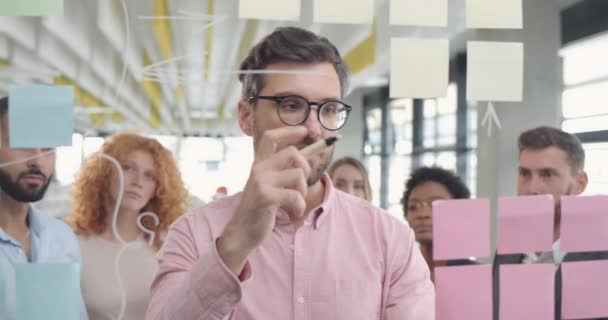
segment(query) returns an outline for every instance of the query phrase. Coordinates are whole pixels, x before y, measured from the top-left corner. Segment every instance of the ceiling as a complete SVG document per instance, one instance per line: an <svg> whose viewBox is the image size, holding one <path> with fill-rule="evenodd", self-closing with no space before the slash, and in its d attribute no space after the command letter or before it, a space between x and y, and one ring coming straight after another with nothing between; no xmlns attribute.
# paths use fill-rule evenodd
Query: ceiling
<svg viewBox="0 0 608 320"><path fill-rule="evenodd" d="M245 20L238 18L238 0L64 0L64 16L52 17L0 17L0 93L5 95L11 85L33 83L75 85L76 107L76 130L86 134L132 130L149 133L186 135L229 136L241 134L234 116L240 90L237 74L239 63L253 44L278 26L291 25L303 27L329 38L345 57L353 72L350 89L386 82L390 36L456 37L464 31L464 0L449 0L449 28L423 28L387 26L389 0L375 0L375 24L368 25L313 24L312 19L312 1L303 0L300 22ZM559 0L562 7L571 5L578 0Z"/></svg>

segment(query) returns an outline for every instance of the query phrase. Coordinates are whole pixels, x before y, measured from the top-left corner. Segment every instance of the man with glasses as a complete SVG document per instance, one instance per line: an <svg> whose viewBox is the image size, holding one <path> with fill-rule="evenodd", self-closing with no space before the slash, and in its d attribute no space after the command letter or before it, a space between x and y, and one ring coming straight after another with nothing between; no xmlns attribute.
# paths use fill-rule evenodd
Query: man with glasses
<svg viewBox="0 0 608 320"><path fill-rule="evenodd" d="M406 225L365 201L336 190L325 172L333 153L333 146L305 159L299 150L320 140L336 136L336 132L345 124L351 107L342 102L347 86L347 67L335 47L326 39L299 28L279 28L256 45L241 64L242 95L238 107L238 120L243 132L253 137L255 155L249 178L243 192L214 202L194 210L174 223L158 255L159 270L154 281L146 319L316 319L414 319L419 320L434 319L434 291L428 268L415 244L414 234Z"/></svg>

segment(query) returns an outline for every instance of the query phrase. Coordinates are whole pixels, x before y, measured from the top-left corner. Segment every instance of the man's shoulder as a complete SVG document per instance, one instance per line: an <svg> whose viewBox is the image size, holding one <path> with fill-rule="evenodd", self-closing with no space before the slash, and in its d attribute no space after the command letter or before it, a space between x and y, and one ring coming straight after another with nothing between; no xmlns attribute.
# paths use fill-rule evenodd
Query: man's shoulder
<svg viewBox="0 0 608 320"><path fill-rule="evenodd" d="M41 228L40 235L41 239L39 256L40 262L80 262L80 248L78 240L74 232L66 223L61 220L46 214L37 210L33 210L40 228Z"/></svg>
<svg viewBox="0 0 608 320"><path fill-rule="evenodd" d="M336 190L334 209L341 216L360 222L355 225L360 226L380 228L387 230L402 229L407 229L407 223L398 219L385 210L375 206L367 200L359 198L343 192Z"/></svg>
<svg viewBox="0 0 608 320"><path fill-rule="evenodd" d="M175 221L174 226L197 224L209 224L214 225L226 223L228 222L239 203L241 198L241 193L237 193L237 194L225 197L208 203L193 209L183 215Z"/></svg>

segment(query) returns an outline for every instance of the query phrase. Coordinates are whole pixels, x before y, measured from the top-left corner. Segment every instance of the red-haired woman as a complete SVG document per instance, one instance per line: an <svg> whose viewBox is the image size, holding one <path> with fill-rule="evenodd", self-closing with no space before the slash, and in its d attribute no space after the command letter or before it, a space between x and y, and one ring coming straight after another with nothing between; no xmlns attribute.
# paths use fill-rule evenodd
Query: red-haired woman
<svg viewBox="0 0 608 320"><path fill-rule="evenodd" d="M82 255L81 278L81 287L90 320L105 319L143 319L148 303L149 287L158 268L155 257L170 224L188 209L188 196L175 161L171 153L155 140L135 134L118 134L109 138L102 147L99 154L88 159L81 168L73 185L72 212L66 219L78 236ZM116 164L105 156L113 157L122 168L124 180L123 186L124 192L120 195L120 182ZM121 197L116 217L114 213L116 204ZM148 215L148 211L153 213L158 219ZM138 226L138 219L146 231ZM129 243L130 247L125 249L125 243Z"/></svg>

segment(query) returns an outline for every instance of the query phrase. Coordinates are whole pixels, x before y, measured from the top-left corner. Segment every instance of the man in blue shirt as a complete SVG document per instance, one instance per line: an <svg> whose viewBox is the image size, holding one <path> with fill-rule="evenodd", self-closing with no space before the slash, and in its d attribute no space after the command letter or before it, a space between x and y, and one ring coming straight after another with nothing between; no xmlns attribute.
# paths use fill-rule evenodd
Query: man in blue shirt
<svg viewBox="0 0 608 320"><path fill-rule="evenodd" d="M1 137L0 154L0 319L16 320L16 278L15 269L18 264L35 263L75 263L80 264L80 253L77 239L71 229L61 221L41 213L34 209L30 204L41 199L44 195L53 174L55 161L55 155L53 149L11 149L9 145L8 97L0 98ZM81 297L78 302L81 306L81 318L86 320L86 311ZM31 301L33 307L40 301Z"/></svg>

